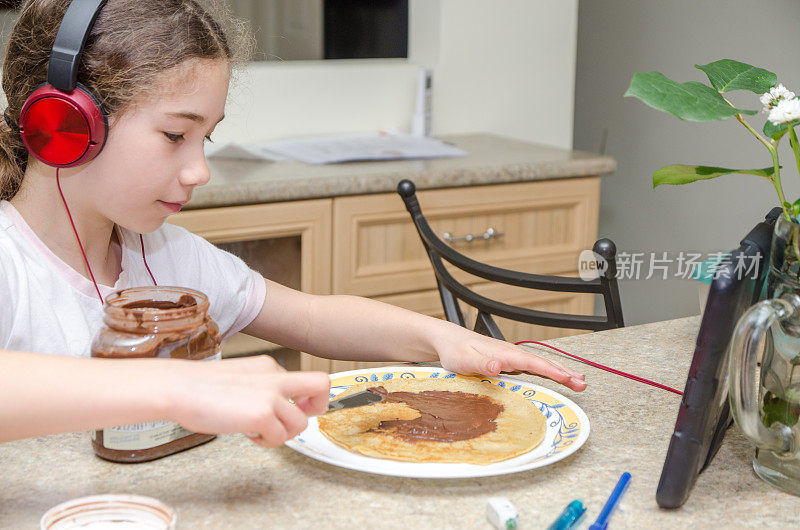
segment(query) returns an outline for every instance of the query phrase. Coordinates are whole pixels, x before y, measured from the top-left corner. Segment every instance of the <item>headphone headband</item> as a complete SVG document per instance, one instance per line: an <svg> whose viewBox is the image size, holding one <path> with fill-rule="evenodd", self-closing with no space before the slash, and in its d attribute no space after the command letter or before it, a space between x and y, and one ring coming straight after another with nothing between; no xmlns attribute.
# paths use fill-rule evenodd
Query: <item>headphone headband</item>
<svg viewBox="0 0 800 530"><path fill-rule="evenodd" d="M68 93L73 91L77 85L77 75L82 51L91 29L101 9L107 0L73 0L68 7L56 36L48 65L47 82L57 89Z"/></svg>

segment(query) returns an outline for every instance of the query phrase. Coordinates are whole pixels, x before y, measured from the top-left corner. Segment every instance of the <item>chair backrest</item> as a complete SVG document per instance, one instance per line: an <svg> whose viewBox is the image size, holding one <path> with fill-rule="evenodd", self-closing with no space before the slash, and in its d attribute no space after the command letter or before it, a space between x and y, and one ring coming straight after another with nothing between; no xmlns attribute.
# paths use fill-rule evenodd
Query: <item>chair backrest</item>
<svg viewBox="0 0 800 530"><path fill-rule="evenodd" d="M617 248L610 239L599 239L592 249L605 260L608 265L598 278L587 280L581 278L531 274L494 267L474 260L456 251L436 235L423 215L415 193L415 184L407 179L400 182L397 189L409 212L432 265L447 320L467 328L459 300L477 309L474 331L500 339L504 338L491 315L517 321L550 327L595 330L603 330L624 326L618 286L616 278L617 271L615 257ZM602 294L605 304L606 316L578 315L542 311L514 306L480 295L455 279L444 265L444 261L470 274L495 282L538 290L583 293Z"/></svg>

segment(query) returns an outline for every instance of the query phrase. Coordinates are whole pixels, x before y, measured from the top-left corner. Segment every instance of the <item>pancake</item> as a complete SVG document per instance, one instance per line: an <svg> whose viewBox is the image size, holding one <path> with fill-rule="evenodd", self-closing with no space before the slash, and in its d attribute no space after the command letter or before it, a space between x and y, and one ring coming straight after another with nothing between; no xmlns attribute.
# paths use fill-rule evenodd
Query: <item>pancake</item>
<svg viewBox="0 0 800 530"><path fill-rule="evenodd" d="M330 440L350 451L372 457L421 463L440 462L480 464L485 465L505 460L526 453L538 446L544 438L546 427L545 418L536 406L518 394L488 383L465 379L394 379L389 381L360 383L350 387L338 397L369 389L385 396L383 401L370 405L330 412L318 417L319 430Z"/></svg>

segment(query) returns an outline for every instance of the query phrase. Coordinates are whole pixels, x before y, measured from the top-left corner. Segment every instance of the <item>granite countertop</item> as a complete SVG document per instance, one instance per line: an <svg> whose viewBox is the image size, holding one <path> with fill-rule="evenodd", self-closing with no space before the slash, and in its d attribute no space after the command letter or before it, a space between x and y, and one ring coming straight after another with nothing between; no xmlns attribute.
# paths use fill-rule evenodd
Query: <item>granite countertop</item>
<svg viewBox="0 0 800 530"><path fill-rule="evenodd" d="M0 444L0 528L37 528L40 516L51 506L79 496L104 493L132 493L153 496L176 508L179 529L315 528L491 528L485 517L486 499L491 496L507 496L520 512L520 528L544 528L571 499L580 498L589 506L583 528L593 521L622 471L632 472L631 484L611 520L610 528L648 528L797 527L800 523L800 500L767 485L755 476L750 465L753 449L737 430L731 429L713 463L699 478L690 498L682 508L670 511L658 509L654 495L680 401L679 396L567 360L563 362L585 371L590 385L584 393L572 393L545 379L536 382L565 394L586 412L591 422L591 435L578 452L552 465L516 474L483 478L432 480L385 477L347 470L313 460L286 447L268 450L255 446L242 435L226 435L199 447L153 462L129 465L108 463L94 456L87 433L59 435ZM682 390L686 378L700 317L688 318L552 340L564 349Z"/></svg>
<svg viewBox="0 0 800 530"><path fill-rule="evenodd" d="M209 159L211 179L208 184L195 190L185 209L202 208L387 192L394 192L398 182L404 178L412 179L419 189L495 184L598 175L613 172L617 163L610 157L534 144L487 134L444 136L440 138L462 148L470 154L466 157L435 159L345 163L315 166L293 161L274 162L222 159Z"/></svg>

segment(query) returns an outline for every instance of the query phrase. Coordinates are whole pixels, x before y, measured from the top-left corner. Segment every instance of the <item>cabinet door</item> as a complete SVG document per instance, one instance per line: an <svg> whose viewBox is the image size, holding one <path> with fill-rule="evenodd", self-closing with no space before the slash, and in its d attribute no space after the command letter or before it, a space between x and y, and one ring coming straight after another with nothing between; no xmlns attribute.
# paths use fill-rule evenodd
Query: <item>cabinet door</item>
<svg viewBox="0 0 800 530"><path fill-rule="evenodd" d="M477 293L492 299L500 300L511 305L544 311L591 315L594 311L594 295L558 292L540 291L492 283L480 283L469 286ZM497 324L507 341L514 342L525 340L543 340L584 333L582 330L563 329L539 326L494 317ZM445 318L438 290L432 290L423 292L383 296L376 299L390 304L438 318ZM474 326L476 310L461 303L465 319L470 327Z"/></svg>
<svg viewBox="0 0 800 530"><path fill-rule="evenodd" d="M492 229L496 234L488 239L452 242L453 247L476 260L519 271L554 274L559 271L577 271L578 253L592 246L596 238L600 184L598 177L421 191L418 195L422 210L435 232L441 236L447 233L456 239L469 235L480 236ZM435 289L435 279L416 230L399 196L393 193L364 196L336 198L334 202L333 292L372 296ZM483 281L458 271L455 278L467 284Z"/></svg>
<svg viewBox="0 0 800 530"><path fill-rule="evenodd" d="M183 211L170 218L169 222L183 227L205 238L216 245L237 255L265 277L277 282L309 293L330 294L331 216L331 200L325 199ZM223 342L223 356L228 357L265 353L271 354L289 369L330 370L330 361L292 350L239 333Z"/></svg>

